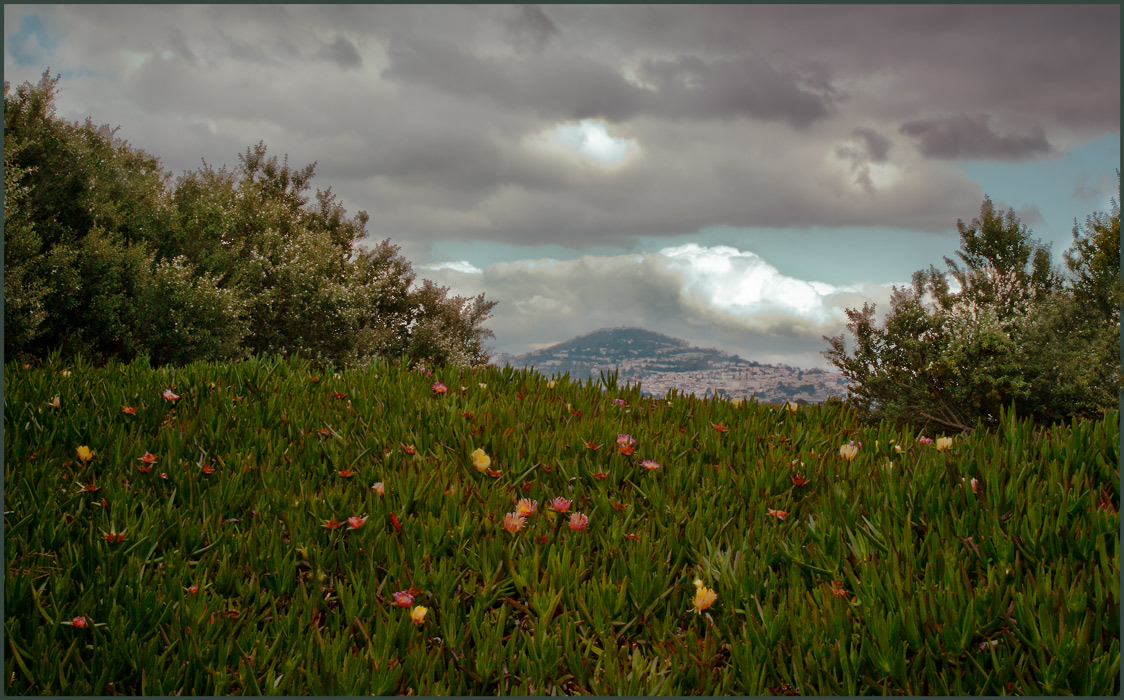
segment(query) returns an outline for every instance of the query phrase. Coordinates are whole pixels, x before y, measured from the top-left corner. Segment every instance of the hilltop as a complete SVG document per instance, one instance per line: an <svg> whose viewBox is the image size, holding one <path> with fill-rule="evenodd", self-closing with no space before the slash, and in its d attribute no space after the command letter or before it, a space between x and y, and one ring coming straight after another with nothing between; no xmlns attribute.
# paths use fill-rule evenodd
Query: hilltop
<svg viewBox="0 0 1124 700"><path fill-rule="evenodd" d="M663 395L673 387L683 392L703 396L715 394L746 399L754 394L759 400L772 401L790 400L814 403L845 394L845 382L840 374L819 369L803 369L785 365L761 364L718 349L694 347L688 341L633 326L600 329L545 348L520 355L501 354L495 358L494 363L519 368L534 368L545 375L566 374L575 379L596 378L603 371L618 370L620 382L640 382L646 394Z"/></svg>

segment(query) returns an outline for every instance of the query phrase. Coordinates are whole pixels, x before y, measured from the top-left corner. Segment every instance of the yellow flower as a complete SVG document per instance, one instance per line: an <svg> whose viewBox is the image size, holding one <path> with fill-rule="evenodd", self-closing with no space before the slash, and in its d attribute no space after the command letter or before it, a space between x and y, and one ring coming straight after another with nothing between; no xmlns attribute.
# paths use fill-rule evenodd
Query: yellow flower
<svg viewBox="0 0 1124 700"><path fill-rule="evenodd" d="M525 522L525 518L517 513L508 513L504 516L503 523L504 528L509 532L513 534L518 533L522 528Z"/></svg>
<svg viewBox="0 0 1124 700"><path fill-rule="evenodd" d="M52 407L56 408L60 408L60 395L55 395L49 403Z"/></svg>
<svg viewBox="0 0 1124 700"><path fill-rule="evenodd" d="M518 501L516 507L517 514L522 517L528 517L536 512L538 503L533 500L524 498Z"/></svg>
<svg viewBox="0 0 1124 700"><path fill-rule="evenodd" d="M742 398L734 398L731 402L732 406L737 407L742 405L744 401Z"/></svg>
<svg viewBox="0 0 1124 700"><path fill-rule="evenodd" d="M798 408L798 404L790 401L786 401L784 408L790 412L793 413L797 412Z"/></svg>
<svg viewBox="0 0 1124 700"><path fill-rule="evenodd" d="M410 614L411 620L416 624L422 624L428 611L426 607L418 605L419 606L414 607Z"/></svg>
<svg viewBox="0 0 1124 700"><path fill-rule="evenodd" d="M552 379L547 382L547 387L548 389L552 389L554 388L556 384L554 380Z"/></svg>
<svg viewBox="0 0 1124 700"><path fill-rule="evenodd" d="M487 388L487 384L485 383L479 383L478 385L481 390L486 390Z"/></svg>
<svg viewBox="0 0 1124 700"><path fill-rule="evenodd" d="M488 469L491 464L490 458L482 448L477 448L471 455L473 460L473 464L478 472L483 472Z"/></svg>
<svg viewBox="0 0 1124 700"><path fill-rule="evenodd" d="M692 602L698 613L711 607L717 598L717 594L712 590L704 586L701 586L696 589L696 592Z"/></svg>
<svg viewBox="0 0 1124 700"><path fill-rule="evenodd" d="M77 452L78 458L82 461L89 461L94 457L94 452L87 446L80 446L77 448Z"/></svg>
<svg viewBox="0 0 1124 700"><path fill-rule="evenodd" d="M71 371L69 370L64 370L60 373L62 377L70 377L71 375Z"/></svg>
<svg viewBox="0 0 1124 700"><path fill-rule="evenodd" d="M859 449L856 445L852 444L842 445L839 451L840 456L848 460L852 460L857 456Z"/></svg>
<svg viewBox="0 0 1124 700"><path fill-rule="evenodd" d="M938 451L950 449L952 447L953 437L942 437L936 439L935 446Z"/></svg>

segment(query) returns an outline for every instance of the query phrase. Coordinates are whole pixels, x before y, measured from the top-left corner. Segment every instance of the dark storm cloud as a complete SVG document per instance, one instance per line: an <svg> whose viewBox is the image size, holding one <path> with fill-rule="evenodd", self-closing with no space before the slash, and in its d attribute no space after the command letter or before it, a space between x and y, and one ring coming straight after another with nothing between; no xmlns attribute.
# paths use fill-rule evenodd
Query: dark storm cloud
<svg viewBox="0 0 1124 700"><path fill-rule="evenodd" d="M321 57L335 63L343 68L359 68L362 64L362 59L360 53L353 43L341 36L337 36L334 42L329 46L323 48L320 53Z"/></svg>
<svg viewBox="0 0 1124 700"><path fill-rule="evenodd" d="M885 137L873 129L864 127L859 127L853 132L856 137L861 140L865 148L864 157L873 162L880 163L886 161L892 143Z"/></svg>
<svg viewBox="0 0 1124 700"><path fill-rule="evenodd" d="M522 5L518 11L518 15L505 23L511 34L513 43L519 51L537 53L541 52L552 38L560 33L557 27L537 5Z"/></svg>
<svg viewBox="0 0 1124 700"><path fill-rule="evenodd" d="M919 120L903 123L899 133L916 139L921 153L928 157L942 159L978 159L1021 160L1048 154L1054 150L1040 127L1034 126L1027 135L1001 135L990 129L990 115L958 115L954 116Z"/></svg>

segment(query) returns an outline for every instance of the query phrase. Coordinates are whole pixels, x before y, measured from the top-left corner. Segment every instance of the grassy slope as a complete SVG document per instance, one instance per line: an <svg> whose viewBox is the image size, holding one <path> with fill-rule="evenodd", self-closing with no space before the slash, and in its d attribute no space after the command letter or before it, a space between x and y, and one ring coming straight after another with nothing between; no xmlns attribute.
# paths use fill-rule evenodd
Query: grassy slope
<svg viewBox="0 0 1124 700"><path fill-rule="evenodd" d="M508 370L440 370L434 377L388 365L333 377L296 362L256 361L158 371L145 366L5 368L6 688L9 693L84 693L485 694L768 694L798 687L802 694L1119 693L1119 415L1047 432L1010 419L998 433L977 433L944 452L893 426L863 427L840 405L785 410L672 396L671 401L643 399L637 387L602 388ZM562 495L590 519L587 531L573 532L545 504ZM521 496L538 500L539 510L516 536L501 527ZM413 587L429 614L416 626L390 594ZM718 593L717 603L700 615L691 605L696 577ZM476 472L469 456L476 447L486 450L499 477ZM326 520L368 516L359 530L323 528ZM631 433L638 447L630 457L616 451L617 433ZM852 439L864 445L852 463L840 458L839 447ZM158 457L150 474L139 470L145 451ZM97 453L88 464L75 456L83 444ZM173 404L160 395L171 386L181 398ZM448 395L431 391L435 379L449 385ZM660 462L656 472L639 468L644 458ZM90 620L85 630L69 624L78 615ZM124 542L106 543L108 532L124 533Z"/></svg>

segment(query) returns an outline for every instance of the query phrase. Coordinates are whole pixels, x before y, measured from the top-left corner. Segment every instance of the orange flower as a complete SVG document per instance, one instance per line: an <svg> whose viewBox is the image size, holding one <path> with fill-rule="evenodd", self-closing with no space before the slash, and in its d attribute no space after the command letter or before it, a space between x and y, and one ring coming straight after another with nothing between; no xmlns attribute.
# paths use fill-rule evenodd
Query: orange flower
<svg viewBox="0 0 1124 700"><path fill-rule="evenodd" d="M768 515L776 518L782 521L788 515L788 511L780 510L768 509Z"/></svg>
<svg viewBox="0 0 1124 700"><path fill-rule="evenodd" d="M550 503L550 508L559 513L567 513L573 501L560 496L553 499Z"/></svg>
<svg viewBox="0 0 1124 700"><path fill-rule="evenodd" d="M503 522L503 526L510 534L516 534L522 529L525 522L525 518L517 513L507 513L504 517Z"/></svg>
<svg viewBox="0 0 1124 700"><path fill-rule="evenodd" d="M179 400L180 396L176 394L169 388L164 391L162 395L166 400L174 402Z"/></svg>
<svg viewBox="0 0 1124 700"><path fill-rule="evenodd" d="M585 448L595 451L599 449L604 445L597 444L592 440L585 442Z"/></svg>
<svg viewBox="0 0 1124 700"><path fill-rule="evenodd" d="M728 431L728 428L724 424L720 423L711 423L712 427L717 431L723 433Z"/></svg>
<svg viewBox="0 0 1124 700"><path fill-rule="evenodd" d="M79 459L84 462L89 461L92 459L95 453L87 446L82 445L77 448L77 455Z"/></svg>
<svg viewBox="0 0 1124 700"><path fill-rule="evenodd" d="M635 447L635 440L628 434L618 434L617 441L617 445L621 454L626 456L633 454Z"/></svg>
<svg viewBox="0 0 1124 700"><path fill-rule="evenodd" d="M322 523L322 527L329 529L336 529L342 526L344 524L333 518Z"/></svg>
<svg viewBox="0 0 1124 700"><path fill-rule="evenodd" d="M137 410L136 406L122 406L123 413L131 415L135 415Z"/></svg>
<svg viewBox="0 0 1124 700"><path fill-rule="evenodd" d="M209 475L213 474L214 470L213 465L209 464L203 464L201 468L204 475Z"/></svg>
<svg viewBox="0 0 1124 700"><path fill-rule="evenodd" d="M366 517L353 516L346 519L350 530L356 530L362 527L365 523L367 519Z"/></svg>
<svg viewBox="0 0 1124 700"><path fill-rule="evenodd" d="M516 510L517 514L522 517L527 517L534 514L537 510L538 502L533 500L524 498L517 501Z"/></svg>
<svg viewBox="0 0 1124 700"><path fill-rule="evenodd" d="M692 602L696 610L696 614L700 613L705 610L711 607L717 598L716 592L704 586L698 586Z"/></svg>
<svg viewBox="0 0 1124 700"><path fill-rule="evenodd" d="M149 466L157 461L157 457L153 454L147 451L138 459Z"/></svg>
<svg viewBox="0 0 1124 700"><path fill-rule="evenodd" d="M571 530L577 532L586 530L588 526L588 517L580 513L576 512L571 515L568 525Z"/></svg>
<svg viewBox="0 0 1124 700"><path fill-rule="evenodd" d="M381 496L385 495L385 486L383 482L377 482L370 487L379 495Z"/></svg>
<svg viewBox="0 0 1124 700"><path fill-rule="evenodd" d="M349 478L358 473L350 468L346 468L338 471L338 476L345 478Z"/></svg>

